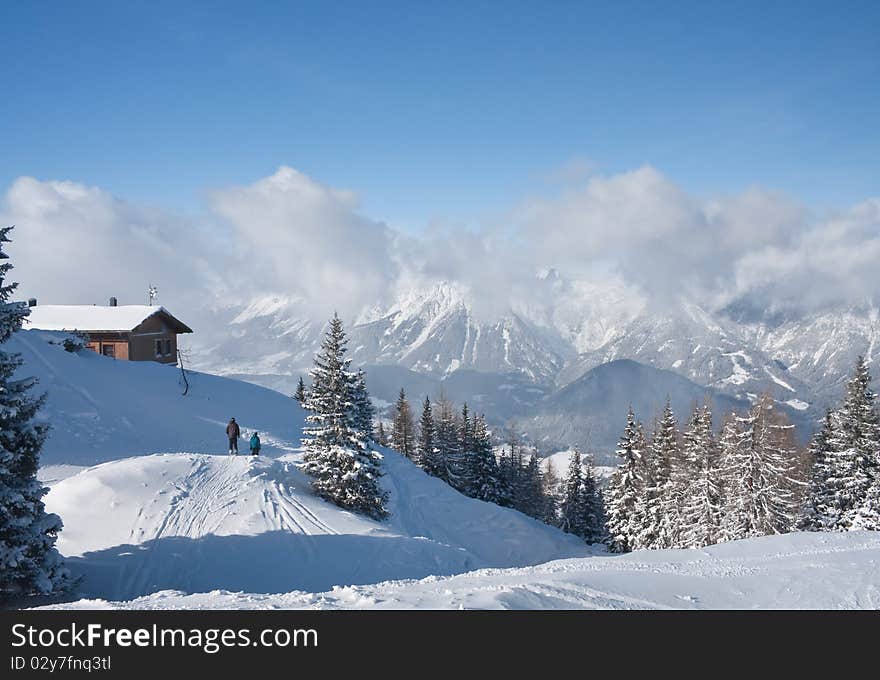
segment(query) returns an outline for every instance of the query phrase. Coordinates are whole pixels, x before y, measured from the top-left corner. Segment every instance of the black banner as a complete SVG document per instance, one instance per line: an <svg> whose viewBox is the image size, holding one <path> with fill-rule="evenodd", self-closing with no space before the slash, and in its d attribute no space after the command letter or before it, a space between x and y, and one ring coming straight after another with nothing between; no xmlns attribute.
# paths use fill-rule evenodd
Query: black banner
<svg viewBox="0 0 880 680"><path fill-rule="evenodd" d="M817 612L561 612L356 611L0 611L3 645L0 678L15 678L33 674L63 676L71 673L107 677L129 677L146 673L179 676L188 673L261 673L318 673L336 678L341 672L381 676L406 670L409 675L482 672L547 673L564 670L572 663L584 673L599 669L630 673L640 668L653 673L706 663L705 672L728 673L733 669L788 672L806 661L814 673L825 665L838 671L854 662L859 650L872 651L880 620L876 612L845 613ZM835 659L818 654L817 637L821 637L821 648L841 650Z"/></svg>

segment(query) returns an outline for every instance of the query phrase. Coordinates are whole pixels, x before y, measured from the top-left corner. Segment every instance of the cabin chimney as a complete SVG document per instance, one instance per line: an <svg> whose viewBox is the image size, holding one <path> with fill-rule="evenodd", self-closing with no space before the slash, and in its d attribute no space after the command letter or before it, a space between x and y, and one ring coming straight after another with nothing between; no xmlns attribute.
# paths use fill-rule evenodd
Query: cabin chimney
<svg viewBox="0 0 880 680"><path fill-rule="evenodd" d="M37 306L37 298L29 298L28 301L28 307L33 307Z"/></svg>
<svg viewBox="0 0 880 680"><path fill-rule="evenodd" d="M117 298L115 297L110 297L109 302L109 306L112 307L116 307L117 305Z"/></svg>

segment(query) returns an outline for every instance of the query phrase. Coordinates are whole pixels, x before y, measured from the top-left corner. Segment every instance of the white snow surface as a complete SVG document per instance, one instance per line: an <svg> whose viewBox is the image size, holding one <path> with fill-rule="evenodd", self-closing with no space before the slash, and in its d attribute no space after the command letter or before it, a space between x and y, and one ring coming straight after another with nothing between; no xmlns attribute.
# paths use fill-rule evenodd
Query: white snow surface
<svg viewBox="0 0 880 680"><path fill-rule="evenodd" d="M190 609L216 608L233 609L746 609L880 609L880 532L853 532L849 533L802 533L742 540L698 550L641 551L619 556L604 555L555 561L537 566L502 570L485 569L459 575L334 588L317 594L300 591L271 595L220 590L197 594L163 591L129 601L86 599L53 608Z"/></svg>

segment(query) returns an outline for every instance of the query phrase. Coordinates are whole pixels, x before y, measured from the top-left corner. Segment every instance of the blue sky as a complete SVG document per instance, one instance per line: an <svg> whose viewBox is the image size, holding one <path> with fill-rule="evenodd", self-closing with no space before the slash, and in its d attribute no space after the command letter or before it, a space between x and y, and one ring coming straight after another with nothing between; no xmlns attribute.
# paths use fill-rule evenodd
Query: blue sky
<svg viewBox="0 0 880 680"><path fill-rule="evenodd" d="M433 219L476 225L530 195L552 193L587 169L609 175L650 163L685 190L700 195L737 192L754 185L778 189L814 208L844 207L880 192L880 2L755 2L701 3L619 2L186 3L150 2L3 3L0 9L0 188L22 175L94 184L128 200L195 212L209 189L253 182L285 163L326 184L357 191L365 213L403 229L418 229Z"/></svg>

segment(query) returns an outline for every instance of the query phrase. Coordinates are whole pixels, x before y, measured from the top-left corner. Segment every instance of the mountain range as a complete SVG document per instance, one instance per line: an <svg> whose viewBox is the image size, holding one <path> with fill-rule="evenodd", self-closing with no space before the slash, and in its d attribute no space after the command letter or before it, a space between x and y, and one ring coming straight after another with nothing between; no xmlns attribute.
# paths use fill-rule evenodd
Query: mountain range
<svg viewBox="0 0 880 680"><path fill-rule="evenodd" d="M650 422L668 394L684 420L689 400L710 398L722 409L744 406L767 390L804 430L804 437L826 409L841 397L842 386L860 353L872 364L878 332L878 309L870 304L835 311L787 317L731 307L716 313L682 298L660 310L626 303L615 288L597 288L576 308L560 304L551 314L522 305L489 318L476 314L471 294L457 284L446 282L406 293L386 309L373 309L349 326L349 349L354 365L364 367L380 411L392 404L402 386L413 400L441 391L457 402L467 401L497 425L515 423L549 446L576 444L601 451L611 450L626 411L623 385L642 419ZM194 367L236 377L291 393L300 375L306 375L323 333L323 324L307 319L297 298L269 295L216 311L227 330L192 347ZM598 383L614 391L615 399L603 399ZM551 296L563 283L553 282L542 293Z"/></svg>

